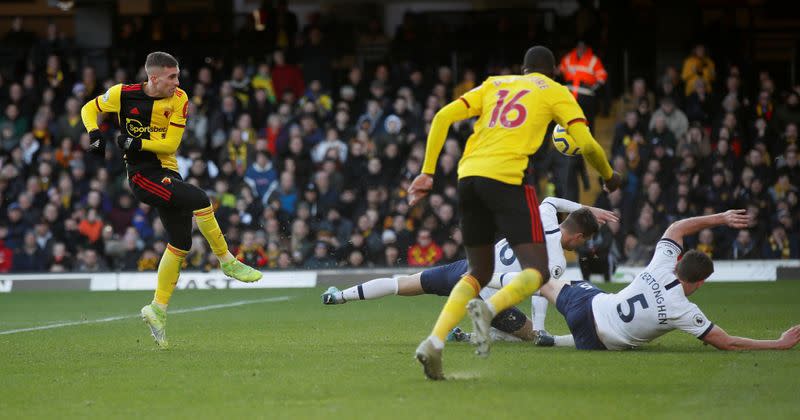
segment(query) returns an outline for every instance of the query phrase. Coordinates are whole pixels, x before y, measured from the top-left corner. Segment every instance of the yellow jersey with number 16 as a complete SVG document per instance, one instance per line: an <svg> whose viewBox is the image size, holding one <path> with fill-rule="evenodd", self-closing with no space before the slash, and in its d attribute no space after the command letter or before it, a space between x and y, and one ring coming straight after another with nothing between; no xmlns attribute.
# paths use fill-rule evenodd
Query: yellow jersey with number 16
<svg viewBox="0 0 800 420"><path fill-rule="evenodd" d="M567 88L540 73L531 73L526 75L514 75L490 77L479 86L458 98L465 103L470 117L479 116L474 128L474 132L469 138L458 167L458 177L481 176L520 186L530 156L538 150L545 138L548 125L554 120L565 128L574 121L586 121L583 112Z"/></svg>

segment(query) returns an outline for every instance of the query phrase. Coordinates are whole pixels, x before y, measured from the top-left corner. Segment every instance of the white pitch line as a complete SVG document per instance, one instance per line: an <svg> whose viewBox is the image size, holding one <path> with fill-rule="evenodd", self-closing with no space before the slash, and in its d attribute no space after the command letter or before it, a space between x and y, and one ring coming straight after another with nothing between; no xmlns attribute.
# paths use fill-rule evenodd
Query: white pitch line
<svg viewBox="0 0 800 420"><path fill-rule="evenodd" d="M140 315L136 315L126 315L110 317L93 320L73 321L50 324L34 327L0 331L0 335L5 335L26 332L52 329L71 326L109 322L140 317ZM247 305L260 303L288 301L291 298L288 296L281 296L272 298L238 301L229 303L212 305L181 309L170 311L169 314L178 314L213 310Z"/></svg>

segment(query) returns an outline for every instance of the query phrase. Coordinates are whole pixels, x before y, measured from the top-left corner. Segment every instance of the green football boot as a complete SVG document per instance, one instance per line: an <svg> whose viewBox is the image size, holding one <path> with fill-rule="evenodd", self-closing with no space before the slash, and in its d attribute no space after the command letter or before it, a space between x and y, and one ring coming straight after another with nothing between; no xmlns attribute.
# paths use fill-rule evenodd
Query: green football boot
<svg viewBox="0 0 800 420"><path fill-rule="evenodd" d="M220 266L224 274L230 277L243 282L249 283L257 281L262 278L262 273L259 271L243 263L236 259L233 259L227 262L222 262Z"/></svg>
<svg viewBox="0 0 800 420"><path fill-rule="evenodd" d="M147 324L156 343L161 348L168 348L168 343L165 331L166 325L166 312L153 303L152 303L141 308L141 314L143 321Z"/></svg>

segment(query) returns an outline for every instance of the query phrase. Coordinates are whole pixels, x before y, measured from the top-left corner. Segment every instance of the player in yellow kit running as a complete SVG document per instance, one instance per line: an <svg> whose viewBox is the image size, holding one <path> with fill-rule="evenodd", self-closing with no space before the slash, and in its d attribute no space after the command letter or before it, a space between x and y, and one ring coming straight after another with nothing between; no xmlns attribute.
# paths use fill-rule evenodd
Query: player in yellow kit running
<svg viewBox="0 0 800 420"><path fill-rule="evenodd" d="M104 154L105 142L97 123L99 113L116 113L122 133L116 141L124 153L130 187L137 199L155 208L169 236L169 242L158 266L156 291L152 303L142 308L141 315L149 327L156 342L160 347L168 347L165 331L167 306L176 285L184 258L191 248L192 217L218 258L223 272L230 277L246 282L255 282L263 276L260 272L240 262L229 252L227 244L214 215L214 210L204 190L183 181L179 174L175 154L180 144L187 117L188 95L178 87L178 62L172 55L162 52L152 52L146 59L145 68L148 78L146 82L128 85L122 84L114 85L104 94L86 103L81 110L82 120L91 137L90 151Z"/></svg>
<svg viewBox="0 0 800 420"><path fill-rule="evenodd" d="M604 151L591 135L583 112L567 88L552 80L555 69L555 59L548 47L536 46L528 50L524 58L523 75L490 77L479 86L442 108L435 116L428 136L425 160L421 173L409 188L409 201L413 206L430 191L438 157L450 125L454 122L475 116L479 117L458 166L458 202L463 238L470 269L454 287L429 337L422 341L415 354L427 377L435 380L444 379L442 367L442 352L446 336L460 321L468 310L473 322L476 351L479 356L487 356L491 340L489 335L490 323L496 314L517 304L531 295L549 279L547 251L534 188L523 184L523 176L531 155L537 151L545 138L547 128L553 119L567 130L583 151L583 156L602 175L608 192L619 188L620 176L612 171ZM490 281L494 268L493 246L497 233L509 241L523 271L487 301L475 299L481 289Z"/></svg>

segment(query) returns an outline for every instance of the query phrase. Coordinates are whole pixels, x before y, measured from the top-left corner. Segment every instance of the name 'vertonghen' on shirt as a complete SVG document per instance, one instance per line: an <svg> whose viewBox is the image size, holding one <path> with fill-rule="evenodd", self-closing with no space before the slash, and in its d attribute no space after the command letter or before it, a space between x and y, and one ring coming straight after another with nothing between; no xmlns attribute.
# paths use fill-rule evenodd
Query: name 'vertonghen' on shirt
<svg viewBox="0 0 800 420"><path fill-rule="evenodd" d="M653 276L646 272L643 272L641 277L651 289L653 293L653 300L657 306L657 318L660 325L667 325L667 310L666 305L664 305L665 298L661 286ZM621 310L621 306L619 306L617 311Z"/></svg>

